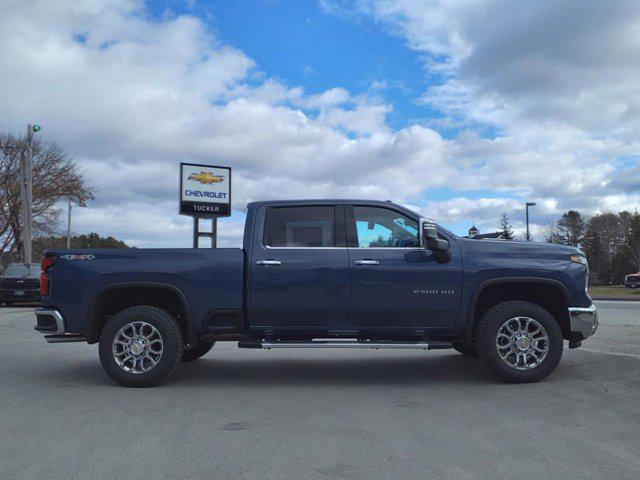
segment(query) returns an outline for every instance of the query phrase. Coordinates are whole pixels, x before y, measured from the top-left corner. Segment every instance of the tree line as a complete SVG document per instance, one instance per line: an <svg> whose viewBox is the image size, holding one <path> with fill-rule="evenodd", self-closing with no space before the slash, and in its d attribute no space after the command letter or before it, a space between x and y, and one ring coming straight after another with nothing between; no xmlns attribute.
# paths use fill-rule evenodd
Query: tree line
<svg viewBox="0 0 640 480"><path fill-rule="evenodd" d="M570 210L563 213L561 217L547 228L544 237L545 242L568 245L579 248L586 254L589 263L590 277L590 284L599 285L621 284L627 274L640 272L640 212L623 211L618 213L605 212L588 217L575 210ZM501 240L516 240L509 218L504 212L499 220L500 226Z"/></svg>
<svg viewBox="0 0 640 480"><path fill-rule="evenodd" d="M94 199L93 193L78 169L74 160L56 143L33 138L30 147L33 174L32 185L32 201L33 261L38 262L46 248L65 248L67 238L56 231L59 225L60 216L64 210L60 208L61 201L69 199L76 205L81 206ZM29 153L29 146L24 136L17 136L7 133L0 133L0 269L13 262L22 261L23 231L20 177L20 159ZM71 237L71 248L128 248L125 243L110 237L104 238L95 233Z"/></svg>
<svg viewBox="0 0 640 480"><path fill-rule="evenodd" d="M633 212L625 211L614 213L608 212L586 217L576 210L570 210L563 213L560 219L549 227L546 236L546 242L569 245L579 248L585 252L589 263L591 283L600 285L619 284L624 280L624 276L630 273L640 272L640 214L637 210Z"/></svg>

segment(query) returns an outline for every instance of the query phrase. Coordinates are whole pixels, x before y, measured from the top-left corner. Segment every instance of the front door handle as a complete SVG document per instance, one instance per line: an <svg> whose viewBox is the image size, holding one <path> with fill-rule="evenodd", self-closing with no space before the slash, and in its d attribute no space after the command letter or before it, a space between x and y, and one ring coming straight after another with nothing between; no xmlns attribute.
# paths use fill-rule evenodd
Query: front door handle
<svg viewBox="0 0 640 480"><path fill-rule="evenodd" d="M366 266L379 265L380 262L377 260L357 260L353 262L357 265L364 265Z"/></svg>
<svg viewBox="0 0 640 480"><path fill-rule="evenodd" d="M266 265L264 266L273 265L280 265L283 263L279 260L259 260L255 263L258 265Z"/></svg>

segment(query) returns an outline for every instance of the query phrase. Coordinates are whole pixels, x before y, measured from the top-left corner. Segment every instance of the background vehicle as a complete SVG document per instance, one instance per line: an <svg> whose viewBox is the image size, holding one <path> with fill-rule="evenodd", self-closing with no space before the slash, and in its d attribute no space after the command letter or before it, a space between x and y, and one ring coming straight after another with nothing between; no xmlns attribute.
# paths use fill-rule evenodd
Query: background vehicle
<svg viewBox="0 0 640 480"><path fill-rule="evenodd" d="M14 263L9 265L0 277L0 302L8 306L20 302L40 302L40 264L18 263Z"/></svg>
<svg viewBox="0 0 640 480"><path fill-rule="evenodd" d="M624 285L629 288L636 288L640 287L640 271L639 273L626 275L624 281Z"/></svg>
<svg viewBox="0 0 640 480"><path fill-rule="evenodd" d="M572 247L522 242L495 242L460 238L403 207L386 202L348 200L263 202L248 204L243 249L164 249L49 251L43 260L42 292L44 308L37 310L37 329L49 342L82 341L100 344L100 357L107 374L125 386L150 386L161 382L181 360L194 360L208 352L216 341L236 341L243 348L454 348L466 355L479 356L503 379L514 382L536 381L550 374L561 358L564 338L574 348L597 330L597 313L586 291L587 267L583 253Z"/></svg>

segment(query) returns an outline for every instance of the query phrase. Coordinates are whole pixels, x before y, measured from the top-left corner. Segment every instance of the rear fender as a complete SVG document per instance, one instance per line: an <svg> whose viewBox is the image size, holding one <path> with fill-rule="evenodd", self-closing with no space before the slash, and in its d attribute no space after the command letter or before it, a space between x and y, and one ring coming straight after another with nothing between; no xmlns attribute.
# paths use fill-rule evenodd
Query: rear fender
<svg viewBox="0 0 640 480"><path fill-rule="evenodd" d="M99 340L102 324L102 316L103 307L100 303L103 298L110 292L117 289L140 288L148 288L169 291L176 295L180 302L184 313L184 318L188 343L194 345L197 341L197 334L192 313L188 303L186 297L181 289L173 284L160 282L119 282L106 285L97 290L93 297L88 309L87 316L89 320L85 333L86 338L88 343L95 343Z"/></svg>

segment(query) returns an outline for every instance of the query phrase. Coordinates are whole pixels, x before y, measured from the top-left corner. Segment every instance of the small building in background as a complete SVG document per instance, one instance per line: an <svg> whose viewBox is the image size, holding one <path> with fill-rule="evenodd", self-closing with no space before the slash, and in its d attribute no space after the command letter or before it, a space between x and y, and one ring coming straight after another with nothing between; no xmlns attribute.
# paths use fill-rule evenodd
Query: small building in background
<svg viewBox="0 0 640 480"><path fill-rule="evenodd" d="M502 231L498 231L490 233L481 234L478 228L474 225L468 230L468 236L464 237L465 238L475 239L496 240L504 240L503 233Z"/></svg>

